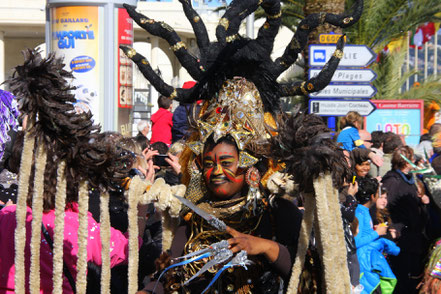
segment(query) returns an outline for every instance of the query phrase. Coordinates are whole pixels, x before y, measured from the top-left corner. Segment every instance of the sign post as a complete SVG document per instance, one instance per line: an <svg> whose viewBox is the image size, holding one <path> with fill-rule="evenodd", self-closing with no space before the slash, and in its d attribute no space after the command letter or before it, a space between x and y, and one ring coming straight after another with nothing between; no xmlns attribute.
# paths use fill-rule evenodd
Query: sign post
<svg viewBox="0 0 441 294"><path fill-rule="evenodd" d="M329 85L320 91L309 94L310 98L309 105L309 112L322 116L344 116L350 111L357 111L363 116L368 116L377 108L368 100L375 96L377 90L371 83L376 79L377 75L370 69L364 68L371 64L375 59L376 55L370 48L364 45L346 45L343 50L343 56L336 71L333 76ZM309 63L310 69L308 73L309 79L316 77L332 56L336 48L336 45L313 44L309 46ZM335 43L338 39L339 35L335 34L325 34L320 36L321 43Z"/></svg>

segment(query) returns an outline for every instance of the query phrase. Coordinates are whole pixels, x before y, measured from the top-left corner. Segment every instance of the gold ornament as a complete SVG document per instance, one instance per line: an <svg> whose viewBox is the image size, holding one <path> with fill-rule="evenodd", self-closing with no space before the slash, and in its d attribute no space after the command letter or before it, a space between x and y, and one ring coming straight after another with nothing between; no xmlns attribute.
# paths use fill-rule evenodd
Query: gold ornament
<svg viewBox="0 0 441 294"><path fill-rule="evenodd" d="M343 51L338 49L336 50L335 51L333 55L334 56L339 59L342 59L343 57Z"/></svg>
<svg viewBox="0 0 441 294"><path fill-rule="evenodd" d="M276 19L281 17L282 15L282 11L278 11L280 12L274 15L267 15L267 18L270 19Z"/></svg>
<svg viewBox="0 0 441 294"><path fill-rule="evenodd" d="M182 48L187 49L187 47L185 43L181 41L179 42L178 42L174 45L171 47L170 48L175 52Z"/></svg>
<svg viewBox="0 0 441 294"><path fill-rule="evenodd" d="M229 20L225 18L221 18L219 22L219 25L225 28L225 30L227 30L229 26Z"/></svg>
<svg viewBox="0 0 441 294"><path fill-rule="evenodd" d="M290 43L290 49L293 50L300 49L300 45L297 39L295 38L293 38Z"/></svg>
<svg viewBox="0 0 441 294"><path fill-rule="evenodd" d="M245 151L241 151L239 155L239 167L243 168L247 168L252 166L258 162L258 159Z"/></svg>
<svg viewBox="0 0 441 294"><path fill-rule="evenodd" d="M161 27L162 27L168 31L171 32L175 31L173 29L173 28L166 23L164 22L160 22Z"/></svg>
<svg viewBox="0 0 441 294"><path fill-rule="evenodd" d="M195 16L193 19L194 22L197 23L200 21L200 17L199 16Z"/></svg>
<svg viewBox="0 0 441 294"><path fill-rule="evenodd" d="M235 35L227 36L226 38L226 42L228 43L232 42L240 37L239 36L238 34L237 34L233 34Z"/></svg>
<svg viewBox="0 0 441 294"><path fill-rule="evenodd" d="M308 95L309 94L307 90L304 88L306 87L304 87L306 82L302 82L300 88L302 92L304 95Z"/></svg>
<svg viewBox="0 0 441 294"><path fill-rule="evenodd" d="M124 53L127 55L127 57L131 59L132 58L137 54L136 50L132 48L131 48L127 50L128 51Z"/></svg>
<svg viewBox="0 0 441 294"><path fill-rule="evenodd" d="M194 154L199 155L202 153L203 149L203 145L202 143L198 141L193 141L195 142L188 142L186 145L192 150Z"/></svg>
<svg viewBox="0 0 441 294"><path fill-rule="evenodd" d="M170 94L169 98L173 100L173 99L177 97L177 92L175 88L171 94Z"/></svg>
<svg viewBox="0 0 441 294"><path fill-rule="evenodd" d="M353 21L353 17L347 17L343 19L343 23L347 25L348 24L352 21Z"/></svg>

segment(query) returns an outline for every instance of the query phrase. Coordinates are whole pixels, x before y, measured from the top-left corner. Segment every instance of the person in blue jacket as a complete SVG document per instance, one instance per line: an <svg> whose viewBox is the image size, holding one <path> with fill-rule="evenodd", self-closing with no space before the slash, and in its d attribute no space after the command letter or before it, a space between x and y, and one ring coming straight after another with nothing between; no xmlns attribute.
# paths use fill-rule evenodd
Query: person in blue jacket
<svg viewBox="0 0 441 294"><path fill-rule="evenodd" d="M337 143L341 143L343 149L350 151L358 147L365 148L363 140L361 140L359 133L359 129L361 129L362 125L363 118L357 111L351 111L346 114L346 116L341 119L341 123L343 127L344 127L340 133L337 138Z"/></svg>
<svg viewBox="0 0 441 294"><path fill-rule="evenodd" d="M356 195L357 200L359 204L356 209L355 215L359 223L358 232L355 237L355 241L357 249L357 254L360 266L360 283L364 288L362 293L380 293L385 294L392 293L395 287L397 281L383 253L397 256L401 249L391 241L381 237L387 234L388 224L384 223L379 225L374 229L371 217L369 212L369 208L374 205L378 197L379 185L378 180L371 178L360 178L358 181L359 189Z"/></svg>

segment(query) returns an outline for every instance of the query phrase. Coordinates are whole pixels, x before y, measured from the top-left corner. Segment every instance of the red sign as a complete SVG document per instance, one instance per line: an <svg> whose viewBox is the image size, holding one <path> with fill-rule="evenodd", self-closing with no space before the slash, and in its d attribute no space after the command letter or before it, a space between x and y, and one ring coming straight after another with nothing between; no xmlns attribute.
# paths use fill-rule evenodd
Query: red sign
<svg viewBox="0 0 441 294"><path fill-rule="evenodd" d="M132 108L133 102L133 76L132 61L126 57L123 51L119 48L118 69L119 67L118 76L118 107L123 108ZM133 21L130 17L127 12L124 8L118 8L118 37L117 41L118 49L121 44L133 46Z"/></svg>

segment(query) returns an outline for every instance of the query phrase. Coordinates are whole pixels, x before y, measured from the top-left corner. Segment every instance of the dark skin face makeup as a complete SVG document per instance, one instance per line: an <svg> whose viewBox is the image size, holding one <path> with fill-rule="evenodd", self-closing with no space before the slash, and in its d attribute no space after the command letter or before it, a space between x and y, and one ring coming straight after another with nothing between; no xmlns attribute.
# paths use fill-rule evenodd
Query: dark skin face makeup
<svg viewBox="0 0 441 294"><path fill-rule="evenodd" d="M235 146L224 142L221 143L216 145L212 148L204 151L203 158L203 174L206 186L212 194L217 198L223 200L229 199L242 190L245 182L244 178L245 174L238 169L238 152Z"/></svg>

